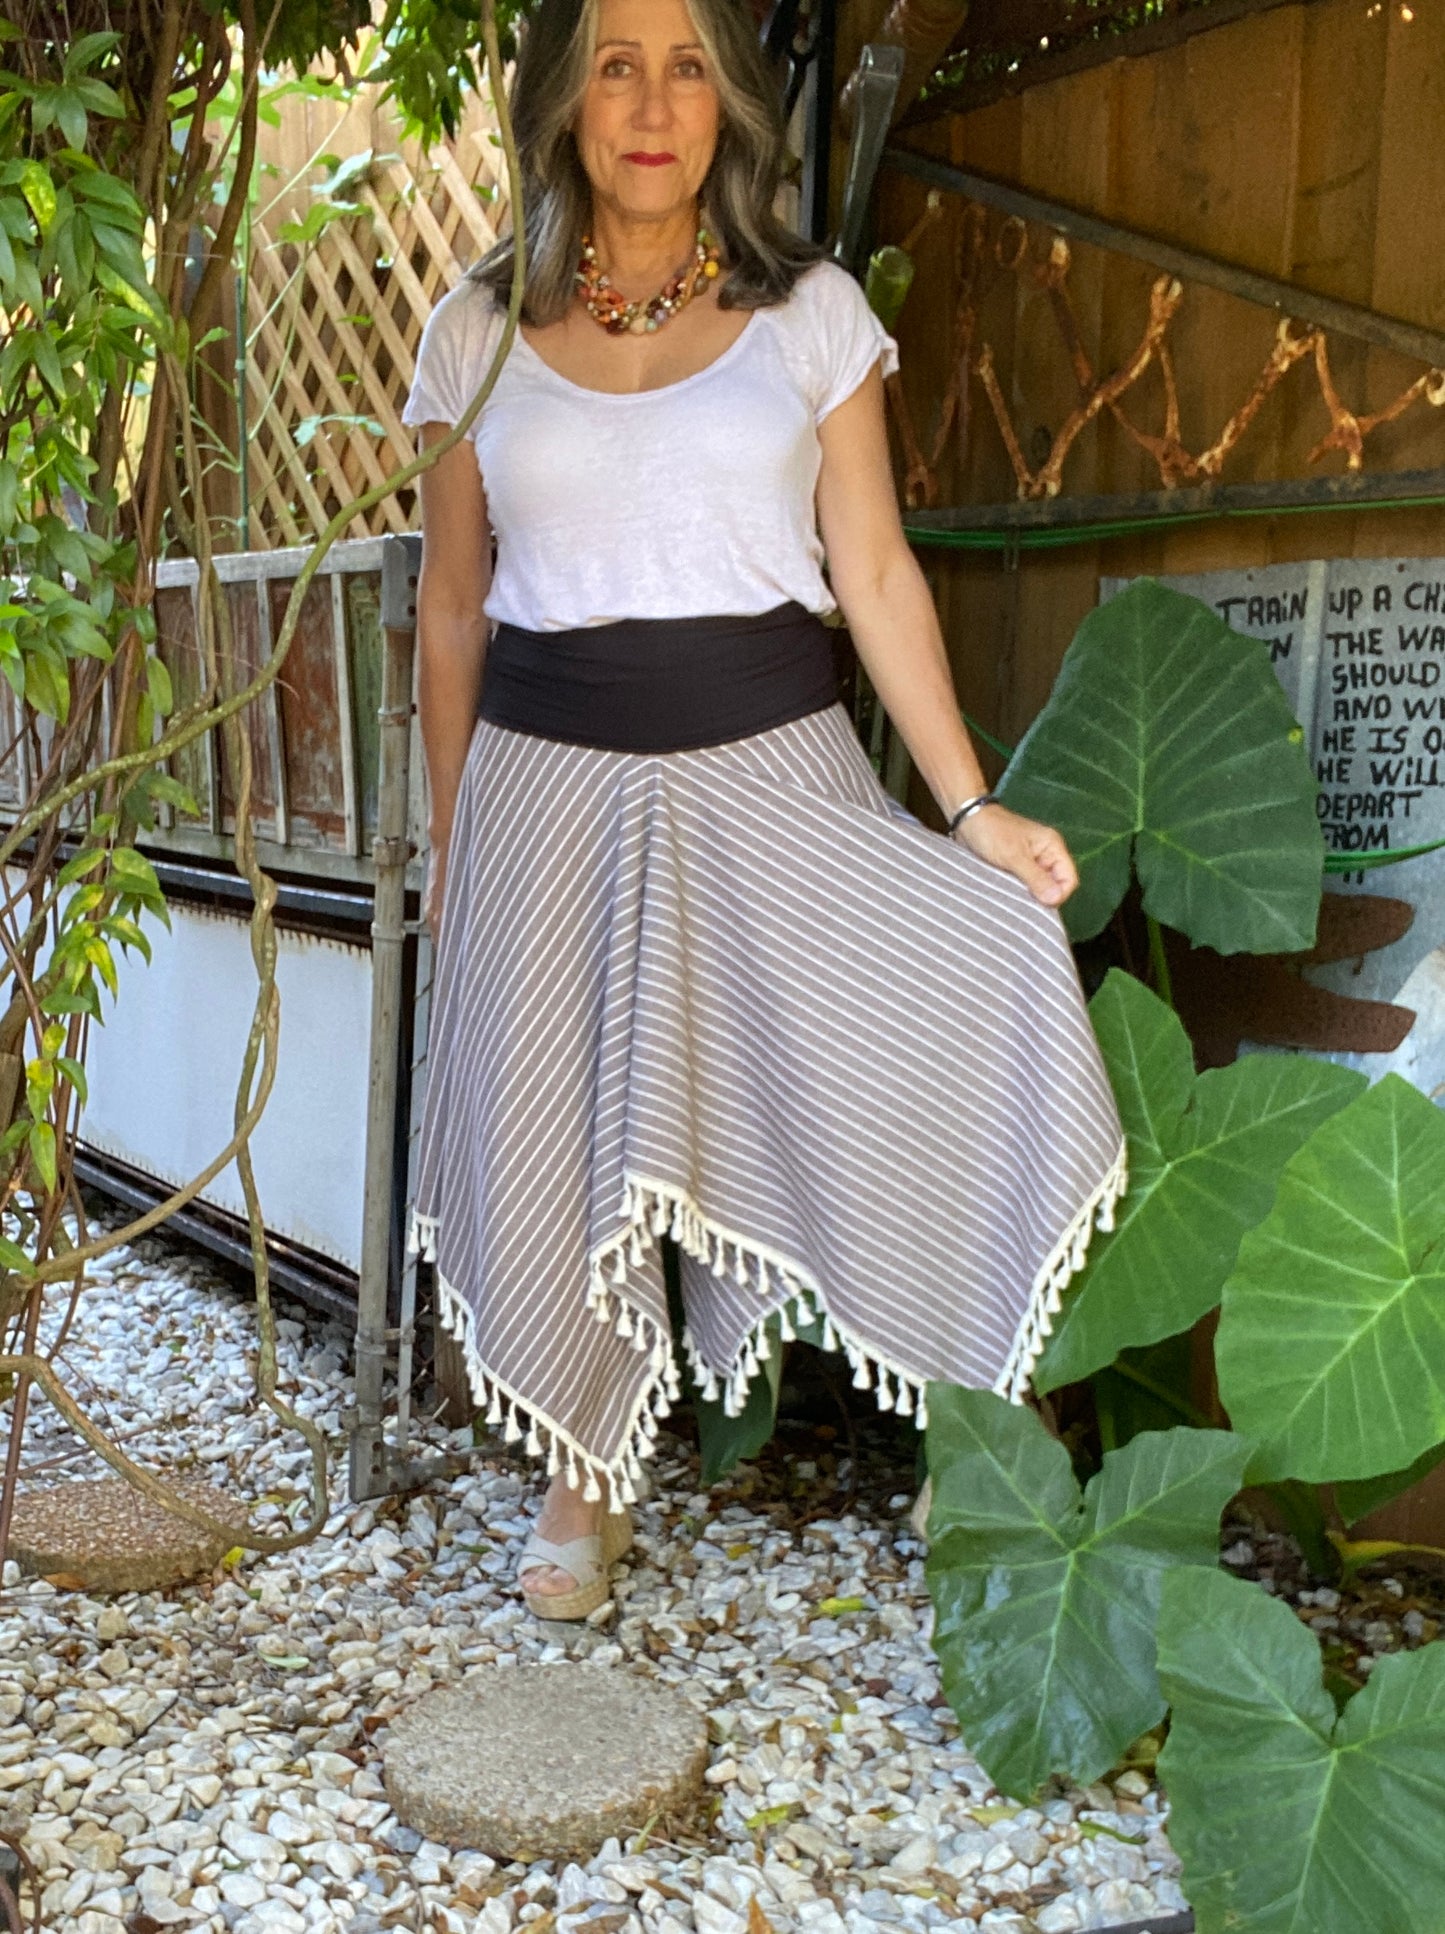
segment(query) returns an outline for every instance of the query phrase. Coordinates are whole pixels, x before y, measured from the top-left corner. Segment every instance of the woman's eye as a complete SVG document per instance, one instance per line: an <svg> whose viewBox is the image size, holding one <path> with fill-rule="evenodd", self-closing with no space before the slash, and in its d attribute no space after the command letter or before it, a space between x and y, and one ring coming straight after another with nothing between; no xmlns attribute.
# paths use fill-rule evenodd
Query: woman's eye
<svg viewBox="0 0 1445 1934"><path fill-rule="evenodd" d="M624 56L611 56L603 64L601 70L601 77L605 79L616 79L625 78L630 71L630 64Z"/></svg>
<svg viewBox="0 0 1445 1934"><path fill-rule="evenodd" d="M705 70L703 62L695 57L688 57L678 62L675 71L679 78L687 80L701 80L705 78Z"/></svg>

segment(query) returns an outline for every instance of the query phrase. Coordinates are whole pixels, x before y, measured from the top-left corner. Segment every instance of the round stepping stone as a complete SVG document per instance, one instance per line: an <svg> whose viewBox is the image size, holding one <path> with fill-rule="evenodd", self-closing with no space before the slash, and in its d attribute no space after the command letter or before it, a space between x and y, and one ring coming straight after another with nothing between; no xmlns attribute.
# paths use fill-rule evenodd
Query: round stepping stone
<svg viewBox="0 0 1445 1934"><path fill-rule="evenodd" d="M701 1791L709 1749L704 1715L680 1694L620 1670L561 1663L482 1669L459 1684L425 1694L391 1721L384 1750L384 1785L398 1818L436 1842L479 1850L499 1860L588 1859L612 1835L622 1837L654 1820L685 1815Z"/></svg>
<svg viewBox="0 0 1445 1934"><path fill-rule="evenodd" d="M7 1550L24 1572L47 1577L66 1588L108 1593L163 1590L211 1571L228 1549L228 1542L166 1511L119 1477L54 1484L17 1493ZM242 1502L196 1479L172 1480L177 1492L222 1521L244 1525L250 1512Z"/></svg>

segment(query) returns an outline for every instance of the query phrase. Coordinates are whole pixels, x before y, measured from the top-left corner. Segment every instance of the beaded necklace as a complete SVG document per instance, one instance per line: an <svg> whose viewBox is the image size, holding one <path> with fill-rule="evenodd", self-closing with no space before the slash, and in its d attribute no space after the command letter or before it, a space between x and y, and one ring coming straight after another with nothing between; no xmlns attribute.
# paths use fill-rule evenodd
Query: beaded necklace
<svg viewBox="0 0 1445 1934"><path fill-rule="evenodd" d="M580 259L575 278L589 314L610 333L642 334L655 331L719 273L720 249L707 230L699 226L692 261L670 279L656 295L632 302L624 298L597 264L596 251L589 234L583 236Z"/></svg>

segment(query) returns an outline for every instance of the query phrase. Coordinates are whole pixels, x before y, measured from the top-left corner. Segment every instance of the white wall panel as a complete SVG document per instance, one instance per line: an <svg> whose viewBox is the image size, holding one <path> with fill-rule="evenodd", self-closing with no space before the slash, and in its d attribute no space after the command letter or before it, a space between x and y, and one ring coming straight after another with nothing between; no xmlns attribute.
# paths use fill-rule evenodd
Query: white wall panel
<svg viewBox="0 0 1445 1934"><path fill-rule="evenodd" d="M174 1185L189 1179L220 1151L232 1132L233 1103L257 986L245 920L171 903L172 933L147 919L155 960L118 958L120 989L116 1004L103 994L107 1022L91 1029L87 1062L91 1098L81 1124L82 1141ZM251 1140L266 1227L356 1270L360 1262L371 983L370 953L363 947L283 930L277 934L281 1020L277 1079L264 1115ZM202 1193L205 1200L244 1217L244 1201L234 1162Z"/></svg>

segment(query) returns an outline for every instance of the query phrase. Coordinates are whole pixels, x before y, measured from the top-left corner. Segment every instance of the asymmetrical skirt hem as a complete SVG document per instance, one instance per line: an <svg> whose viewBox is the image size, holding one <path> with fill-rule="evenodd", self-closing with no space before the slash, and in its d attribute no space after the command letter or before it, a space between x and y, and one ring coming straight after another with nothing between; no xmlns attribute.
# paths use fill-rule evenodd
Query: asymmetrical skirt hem
<svg viewBox="0 0 1445 1934"><path fill-rule="evenodd" d="M610 1459L597 1456L482 1360L472 1302L438 1270L436 1276L439 1321L461 1348L474 1400L508 1443L523 1442L530 1455L546 1457L549 1477L565 1470L569 1483L591 1501L606 1495L611 1511L635 1501L642 1460L654 1447L660 1425L681 1393L671 1334L653 1315L627 1299L628 1272L663 1233L712 1273L756 1292L760 1313L727 1364L710 1362L689 1327L680 1340L699 1393L705 1401L722 1400L726 1415L741 1415L751 1384L772 1352L771 1320L777 1315L779 1341L793 1341L800 1325L820 1338L823 1348L842 1352L853 1370L853 1387L874 1390L879 1409L913 1417L919 1429L927 1425L927 1383L941 1379L917 1363L905 1364L882 1351L837 1316L815 1276L796 1260L707 1216L687 1189L652 1176L626 1175L621 1229L589 1252L585 1302L594 1320L607 1324L648 1363L622 1434L622 1448ZM1085 1199L1036 1274L1016 1335L992 1388L1011 1403L1023 1401L1069 1280L1084 1266L1093 1229L1112 1230L1115 1205L1127 1187L1126 1149L1122 1142L1110 1167ZM411 1209L408 1249L435 1264L439 1219Z"/></svg>

